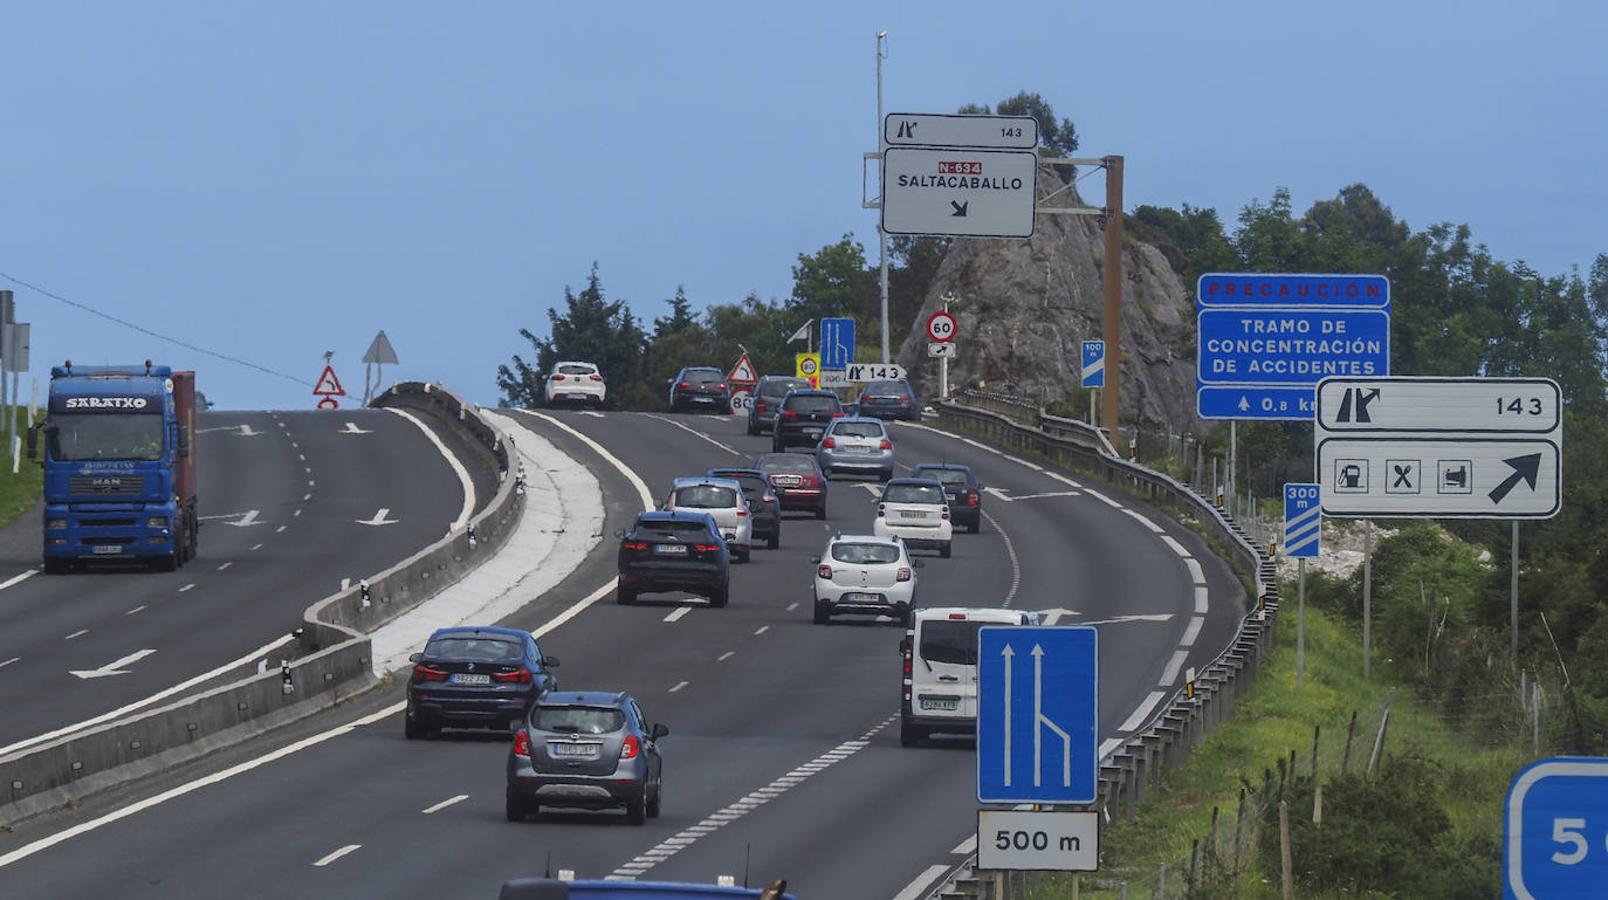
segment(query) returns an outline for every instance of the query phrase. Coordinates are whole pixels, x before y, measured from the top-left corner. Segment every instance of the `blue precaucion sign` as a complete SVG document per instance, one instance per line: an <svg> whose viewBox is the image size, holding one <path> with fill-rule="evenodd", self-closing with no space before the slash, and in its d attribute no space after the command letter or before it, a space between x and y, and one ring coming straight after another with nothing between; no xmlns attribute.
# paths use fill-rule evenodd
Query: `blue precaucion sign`
<svg viewBox="0 0 1608 900"><path fill-rule="evenodd" d="M1321 519L1320 510L1321 485L1309 483L1285 483L1284 488L1284 520L1283 545L1288 558L1317 558L1320 554Z"/></svg>
<svg viewBox="0 0 1608 900"><path fill-rule="evenodd" d="M1608 758L1550 758L1521 770L1511 783L1506 802L1503 850L1503 896L1509 900L1580 900L1603 897L1608 887Z"/></svg>
<svg viewBox="0 0 1608 900"><path fill-rule="evenodd" d="M856 347L856 324L853 318L822 318L820 325L820 367L825 370L836 370L845 369L855 361Z"/></svg>
<svg viewBox="0 0 1608 900"><path fill-rule="evenodd" d="M1081 346L1081 371L1083 388L1103 388L1105 384L1105 342L1101 340L1085 340Z"/></svg>
<svg viewBox="0 0 1608 900"><path fill-rule="evenodd" d="M984 803L1083 804L1096 800L1098 767L1098 726L1097 631L1092 627L985 626L979 630L977 735L978 801Z"/></svg>
<svg viewBox="0 0 1608 900"><path fill-rule="evenodd" d="M1347 274L1206 273L1198 281L1197 300L1201 307L1248 306L1368 308L1387 309L1390 305L1390 287L1388 279L1381 275Z"/></svg>

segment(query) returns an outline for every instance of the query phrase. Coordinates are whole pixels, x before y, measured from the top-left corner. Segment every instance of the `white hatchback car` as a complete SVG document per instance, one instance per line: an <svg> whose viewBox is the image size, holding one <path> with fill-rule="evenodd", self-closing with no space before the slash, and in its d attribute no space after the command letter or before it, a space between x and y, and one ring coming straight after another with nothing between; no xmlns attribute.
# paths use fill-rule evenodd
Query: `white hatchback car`
<svg viewBox="0 0 1608 900"><path fill-rule="evenodd" d="M560 361L555 364L545 383L545 397L548 407L563 403L575 403L601 407L606 404L607 394L606 382L595 364L586 362L570 361Z"/></svg>
<svg viewBox="0 0 1608 900"><path fill-rule="evenodd" d="M674 479L669 494L659 508L678 512L705 513L712 517L727 543L733 558L742 562L750 561L752 546L753 515L744 495L741 484L733 479L705 477L685 477Z"/></svg>
<svg viewBox="0 0 1608 900"><path fill-rule="evenodd" d="M916 606L916 569L922 566L921 561L911 559L902 540L896 537L839 534L831 538L821 556L816 559L818 567L814 585L814 624L829 624L832 616L840 614L887 615L908 626Z"/></svg>
<svg viewBox="0 0 1608 900"><path fill-rule="evenodd" d="M877 503L877 513L872 526L877 536L899 536L909 547L937 549L942 557L950 558L952 543L952 521L943 484L930 479L898 478L887 482Z"/></svg>

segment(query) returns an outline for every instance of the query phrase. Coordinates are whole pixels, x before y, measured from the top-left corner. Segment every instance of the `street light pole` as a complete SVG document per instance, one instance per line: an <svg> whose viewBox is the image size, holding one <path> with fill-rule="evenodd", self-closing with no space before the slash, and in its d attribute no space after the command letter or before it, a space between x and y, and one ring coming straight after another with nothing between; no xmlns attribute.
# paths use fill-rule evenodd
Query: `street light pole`
<svg viewBox="0 0 1608 900"><path fill-rule="evenodd" d="M881 362L885 365L890 363L889 285L888 237L879 220L878 226L879 246L879 281L881 332ZM877 107L877 126L878 145L881 149L883 138L883 90L882 63L886 56L885 44L887 32L877 32L876 41Z"/></svg>

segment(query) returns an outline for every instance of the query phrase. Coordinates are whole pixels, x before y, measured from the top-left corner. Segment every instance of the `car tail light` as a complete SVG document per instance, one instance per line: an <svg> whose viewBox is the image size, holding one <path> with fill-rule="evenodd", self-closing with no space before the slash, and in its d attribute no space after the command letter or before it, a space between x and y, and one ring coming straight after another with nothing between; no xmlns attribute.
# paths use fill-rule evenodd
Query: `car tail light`
<svg viewBox="0 0 1608 900"><path fill-rule="evenodd" d="M805 475L801 477L801 486L804 487L813 489L819 486L819 480L817 476L813 475Z"/></svg>
<svg viewBox="0 0 1608 900"><path fill-rule="evenodd" d="M979 499L978 493L974 491L967 491L967 505L972 506L978 505Z"/></svg>
<svg viewBox="0 0 1608 900"><path fill-rule="evenodd" d="M605 379L599 374L594 373L588 376L591 381L601 382Z"/></svg>
<svg viewBox="0 0 1608 900"><path fill-rule="evenodd" d="M447 681L448 673L424 664L418 664L413 668L412 683Z"/></svg>
<svg viewBox="0 0 1608 900"><path fill-rule="evenodd" d="M846 416L846 412L838 411L831 414L831 418L842 418Z"/></svg>
<svg viewBox="0 0 1608 900"><path fill-rule="evenodd" d="M749 516L749 510L745 509L737 509L737 516L740 518Z"/></svg>
<svg viewBox="0 0 1608 900"><path fill-rule="evenodd" d="M912 651L908 645L908 637L906 648L903 654L903 675L908 678L913 674L913 656ZM910 699L907 693L906 699Z"/></svg>
<svg viewBox="0 0 1608 900"><path fill-rule="evenodd" d="M623 544L623 549L634 551L647 551L649 544L642 541L628 541Z"/></svg>
<svg viewBox="0 0 1608 900"><path fill-rule="evenodd" d="M942 510L941 515L941 519L946 520L950 520L950 511L949 506L945 505Z"/></svg>
<svg viewBox="0 0 1608 900"><path fill-rule="evenodd" d="M899 582L907 582L911 580L912 574L911 568L901 567L896 571L896 580Z"/></svg>
<svg viewBox="0 0 1608 900"><path fill-rule="evenodd" d="M767 409L767 405L762 399L755 402L754 409L756 413L764 413Z"/></svg>
<svg viewBox="0 0 1608 900"><path fill-rule="evenodd" d="M831 449L836 447L835 438L829 436L824 438L821 445L824 448Z"/></svg>
<svg viewBox="0 0 1608 900"><path fill-rule="evenodd" d="M525 668L521 668L511 672L494 673L492 677L494 681L505 683L513 683L528 684L532 682L533 678L531 671Z"/></svg>
<svg viewBox="0 0 1608 900"><path fill-rule="evenodd" d="M834 577L834 573L832 567L828 565L823 564L818 567L818 577L829 580Z"/></svg>
<svg viewBox="0 0 1608 900"><path fill-rule="evenodd" d="M623 761L636 758L640 752L640 741L636 735L627 735L623 741L619 759Z"/></svg>
<svg viewBox="0 0 1608 900"><path fill-rule="evenodd" d="M779 414L782 421L795 421L798 417L798 412L788 410L784 410Z"/></svg>
<svg viewBox="0 0 1608 900"><path fill-rule="evenodd" d="M701 553L709 553L718 551L721 548L716 544L696 544L692 546L694 550Z"/></svg>
<svg viewBox="0 0 1608 900"><path fill-rule="evenodd" d="M890 439L885 438L880 441L880 450L890 450L894 448Z"/></svg>
<svg viewBox="0 0 1608 900"><path fill-rule="evenodd" d="M717 390L722 393L725 393L729 391L729 387L726 383L722 383L717 386Z"/></svg>
<svg viewBox="0 0 1608 900"><path fill-rule="evenodd" d="M683 381L678 384L678 389L691 389L691 383Z"/></svg>
<svg viewBox="0 0 1608 900"><path fill-rule="evenodd" d="M562 381L566 380L564 374L555 374L552 376L552 380L557 381Z"/></svg>
<svg viewBox="0 0 1608 900"><path fill-rule="evenodd" d="M885 517L885 505L881 503L878 504L877 517Z"/></svg>
<svg viewBox="0 0 1608 900"><path fill-rule="evenodd" d="M529 758L531 755L531 743L527 731L522 728L516 732L512 749L513 754L517 757Z"/></svg>

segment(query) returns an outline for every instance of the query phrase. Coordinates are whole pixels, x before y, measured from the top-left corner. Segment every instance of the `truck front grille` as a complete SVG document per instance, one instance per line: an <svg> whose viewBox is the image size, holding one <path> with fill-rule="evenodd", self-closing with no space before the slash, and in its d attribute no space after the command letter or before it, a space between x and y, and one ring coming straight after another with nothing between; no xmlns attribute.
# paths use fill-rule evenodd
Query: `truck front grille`
<svg viewBox="0 0 1608 900"><path fill-rule="evenodd" d="M145 489L144 476L140 475L72 475L69 481L69 489L72 495L87 495L121 497L137 497L142 495Z"/></svg>

